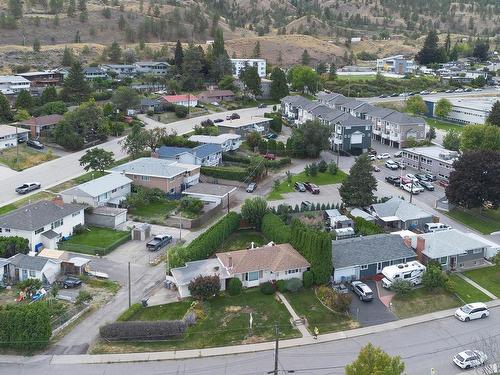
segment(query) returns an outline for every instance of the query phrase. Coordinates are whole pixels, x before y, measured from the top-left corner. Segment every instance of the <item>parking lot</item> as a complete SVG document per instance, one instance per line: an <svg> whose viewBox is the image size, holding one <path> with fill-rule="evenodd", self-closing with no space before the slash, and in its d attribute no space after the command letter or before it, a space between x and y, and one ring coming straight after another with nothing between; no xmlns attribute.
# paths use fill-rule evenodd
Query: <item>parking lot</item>
<svg viewBox="0 0 500 375"><path fill-rule="evenodd" d="M384 304L380 299L378 295L376 286L374 281L364 281L372 290L374 294L374 300L370 302L362 302L354 292L349 291L352 297L350 312L355 320L356 319L362 326L370 326L389 322L397 320L397 318Z"/></svg>

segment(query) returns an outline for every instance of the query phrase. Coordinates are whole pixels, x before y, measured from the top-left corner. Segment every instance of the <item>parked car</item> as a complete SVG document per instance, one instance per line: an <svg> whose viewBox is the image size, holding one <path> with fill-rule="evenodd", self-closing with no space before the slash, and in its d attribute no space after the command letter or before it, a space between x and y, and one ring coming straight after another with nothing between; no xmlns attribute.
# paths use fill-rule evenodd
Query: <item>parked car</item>
<svg viewBox="0 0 500 375"><path fill-rule="evenodd" d="M336 284L332 286L333 290L340 294L347 294L348 292L348 288L343 284Z"/></svg>
<svg viewBox="0 0 500 375"><path fill-rule="evenodd" d="M270 132L266 134L265 138L269 140L274 139L275 139L279 136L277 134Z"/></svg>
<svg viewBox="0 0 500 375"><path fill-rule="evenodd" d="M236 113L233 113L233 114L226 116L226 120L229 120L240 119L240 115Z"/></svg>
<svg viewBox="0 0 500 375"><path fill-rule="evenodd" d="M301 203L301 208L304 210L312 210L314 206L313 203L312 203L308 201L304 201L302 202Z"/></svg>
<svg viewBox="0 0 500 375"><path fill-rule="evenodd" d="M152 251L157 251L166 246L172 241L172 236L167 234L161 234L153 237L153 239L148 242L147 242L146 246L147 250Z"/></svg>
<svg viewBox="0 0 500 375"><path fill-rule="evenodd" d="M427 173L426 172L425 177L426 177L428 181L436 181L437 179L438 178L434 175Z"/></svg>
<svg viewBox="0 0 500 375"><path fill-rule="evenodd" d="M443 187L446 188L449 186L449 182L445 180L439 180L438 184Z"/></svg>
<svg viewBox="0 0 500 375"><path fill-rule="evenodd" d="M458 366L463 369L468 369L473 368L484 365L487 360L487 356L484 352L477 350L466 350L456 354L453 358L453 362Z"/></svg>
<svg viewBox="0 0 500 375"><path fill-rule="evenodd" d="M388 153L384 153L377 155L377 158L380 159L388 159L390 158L390 154Z"/></svg>
<svg viewBox="0 0 500 375"><path fill-rule="evenodd" d="M22 185L16 188L15 191L19 194L26 194L30 192L41 188L41 184L38 182L32 182L30 183L25 183Z"/></svg>
<svg viewBox="0 0 500 375"><path fill-rule="evenodd" d="M385 167L390 169L393 170L397 170L399 168L398 164L393 161L389 159L385 163Z"/></svg>
<svg viewBox="0 0 500 375"><path fill-rule="evenodd" d="M402 161L394 161L394 162L398 167L399 169L406 170L406 167Z"/></svg>
<svg viewBox="0 0 500 375"><path fill-rule="evenodd" d="M412 183L412 180L409 179L404 176L403 175L400 179L400 183L403 185L410 184Z"/></svg>
<svg viewBox="0 0 500 375"><path fill-rule="evenodd" d="M416 182L420 181L414 176L416 175L410 174L406 174L405 177L410 180Z"/></svg>
<svg viewBox="0 0 500 375"><path fill-rule="evenodd" d="M268 160L275 160L276 158L275 154L271 153L266 153L264 156L265 159Z"/></svg>
<svg viewBox="0 0 500 375"><path fill-rule="evenodd" d="M419 191L419 193L421 193L425 191L425 189L419 184L421 183L415 182L413 184L413 188Z"/></svg>
<svg viewBox="0 0 500 375"><path fill-rule="evenodd" d="M37 149L44 149L44 145L40 142L36 140L31 140L31 139L26 142L26 144L29 148L30 147Z"/></svg>
<svg viewBox="0 0 500 375"><path fill-rule="evenodd" d="M295 182L294 186L295 190L299 191L300 192L305 192L306 190L306 189L303 183L299 182Z"/></svg>
<svg viewBox="0 0 500 375"><path fill-rule="evenodd" d="M415 186L412 187L412 183L408 184L401 185L402 189L410 193L415 194L415 195L420 193L420 189Z"/></svg>
<svg viewBox="0 0 500 375"><path fill-rule="evenodd" d="M224 120L219 118L212 121L215 123L220 123L224 121Z"/></svg>
<svg viewBox="0 0 500 375"><path fill-rule="evenodd" d="M374 298L373 292L369 286L360 281L352 281L351 284L351 290L358 296L361 301L372 301Z"/></svg>
<svg viewBox="0 0 500 375"><path fill-rule="evenodd" d="M82 283L82 282L79 278L70 276L68 276L63 279L62 284L63 288L67 289L70 288L74 288L79 287Z"/></svg>
<svg viewBox="0 0 500 375"><path fill-rule="evenodd" d="M403 153L402 151L398 151L392 155L396 158L401 158L403 154Z"/></svg>
<svg viewBox="0 0 500 375"><path fill-rule="evenodd" d="M420 182L422 181L426 181L428 180L425 174L415 174L415 176Z"/></svg>
<svg viewBox="0 0 500 375"><path fill-rule="evenodd" d="M401 178L392 176L389 176L385 177L386 182L387 182L393 185L399 185L400 183L400 179Z"/></svg>
<svg viewBox="0 0 500 375"><path fill-rule="evenodd" d="M376 172L380 172L380 168L376 165L373 165L372 168L373 171Z"/></svg>
<svg viewBox="0 0 500 375"><path fill-rule="evenodd" d="M427 190L432 191L434 191L434 185L430 182L426 180L421 180L419 183L421 186Z"/></svg>
<svg viewBox="0 0 500 375"><path fill-rule="evenodd" d="M266 104L262 103L261 102L258 106L258 108L265 108L268 106Z"/></svg>
<svg viewBox="0 0 500 375"><path fill-rule="evenodd" d="M394 93L389 96L391 97L397 97L400 95L398 93Z"/></svg>
<svg viewBox="0 0 500 375"><path fill-rule="evenodd" d="M305 182L304 185L307 191L311 192L313 194L319 194L320 192L320 191L319 187L315 184L309 182Z"/></svg>
<svg viewBox="0 0 500 375"><path fill-rule="evenodd" d="M257 186L257 184L253 182L249 184L248 185L246 188L246 192L251 193L255 191Z"/></svg>
<svg viewBox="0 0 500 375"><path fill-rule="evenodd" d="M372 155L377 155L377 151L374 149L370 147L368 150L368 153Z"/></svg>
<svg viewBox="0 0 500 375"><path fill-rule="evenodd" d="M428 233L440 231L448 230L452 229L452 227L443 223L425 223L424 226L424 231Z"/></svg>
<svg viewBox="0 0 500 375"><path fill-rule="evenodd" d="M370 160L371 161L376 161L376 156L371 154L369 154L368 157Z"/></svg>
<svg viewBox="0 0 500 375"><path fill-rule="evenodd" d="M463 306L457 309L454 316L461 321L467 322L471 320L477 319L481 319L485 318L489 315L489 311L487 307L484 303L478 302L476 303L470 303Z"/></svg>

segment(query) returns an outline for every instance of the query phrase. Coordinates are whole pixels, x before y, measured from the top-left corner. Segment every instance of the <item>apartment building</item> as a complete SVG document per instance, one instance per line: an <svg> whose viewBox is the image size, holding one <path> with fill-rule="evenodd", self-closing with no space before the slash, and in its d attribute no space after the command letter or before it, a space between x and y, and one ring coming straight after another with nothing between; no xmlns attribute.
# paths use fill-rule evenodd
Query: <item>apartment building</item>
<svg viewBox="0 0 500 375"><path fill-rule="evenodd" d="M237 78L239 77L242 70L247 67L257 67L258 75L262 78L266 76L266 59L230 59L233 67L233 76Z"/></svg>

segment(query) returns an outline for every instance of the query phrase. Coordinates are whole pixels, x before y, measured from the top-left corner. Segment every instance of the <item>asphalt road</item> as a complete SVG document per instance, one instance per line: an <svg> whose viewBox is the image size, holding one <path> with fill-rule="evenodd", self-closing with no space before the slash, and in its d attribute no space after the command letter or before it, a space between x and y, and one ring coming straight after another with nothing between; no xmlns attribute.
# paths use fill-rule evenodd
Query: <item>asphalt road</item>
<svg viewBox="0 0 500 375"><path fill-rule="evenodd" d="M492 95L496 95L500 96L500 90L495 88L487 88L478 92L474 91L470 92L454 93L440 93L429 95L422 96L424 99L431 98L450 98L473 97L483 97L486 95L490 96ZM362 98L359 99L371 103L402 101L404 101L409 97L399 96L396 97L392 97L380 98L378 97Z"/></svg>
<svg viewBox="0 0 500 375"><path fill-rule="evenodd" d="M428 375L433 367L438 375L456 375L462 371L451 362L452 356L463 350L473 348L485 350L484 343L487 339L498 341L500 336L500 308L495 308L487 319L464 323L452 317L374 334L331 342L280 350L279 355L280 375L292 370L297 374L344 374L344 366L356 358L361 347L370 342L392 355L400 355L405 363L407 375ZM234 375L266 374L273 369L274 359L272 351L246 354L172 361L93 365L50 365L50 359L27 359L21 364L0 364L0 374L5 375L67 375L70 371L72 375L102 374L111 375L133 375L140 373L151 375L187 374L192 375L229 374Z"/></svg>
<svg viewBox="0 0 500 375"><path fill-rule="evenodd" d="M42 189L46 189L67 180L78 176L84 173L84 169L80 165L78 160L82 157L87 150L83 150L59 158L21 172L11 173L3 173L3 169L0 169L0 206L19 199L19 195L15 192L15 188L23 183L35 181L42 183ZM179 134L184 134L190 132L203 120L208 118L212 119L223 118L228 114L235 112L234 110L227 112L221 112L175 122L168 124L164 124L150 119L146 119L146 127L164 127L171 131L175 131ZM123 158L127 155L122 149L120 143L123 137L113 139L97 146L113 152L116 160ZM242 118L250 118L253 116L261 116L270 109L247 108L236 111Z"/></svg>

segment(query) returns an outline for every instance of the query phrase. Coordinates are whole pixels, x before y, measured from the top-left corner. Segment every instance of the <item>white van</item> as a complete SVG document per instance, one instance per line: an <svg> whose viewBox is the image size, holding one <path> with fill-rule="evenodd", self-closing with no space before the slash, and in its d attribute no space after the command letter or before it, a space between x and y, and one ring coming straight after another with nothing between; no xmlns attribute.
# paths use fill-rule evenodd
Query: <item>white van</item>
<svg viewBox="0 0 500 375"><path fill-rule="evenodd" d="M447 230L452 229L451 227L443 223L425 223L424 228L426 233L427 232L433 232Z"/></svg>

